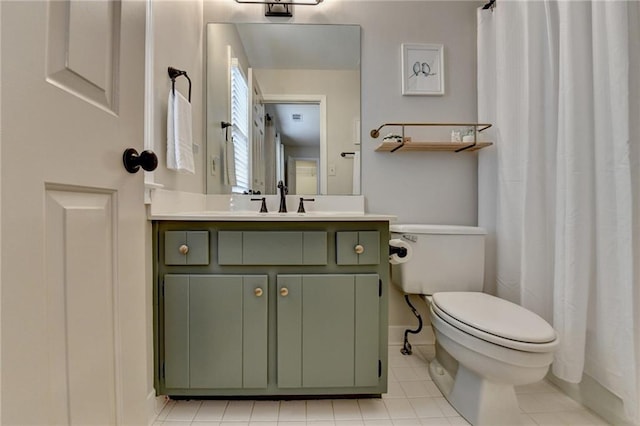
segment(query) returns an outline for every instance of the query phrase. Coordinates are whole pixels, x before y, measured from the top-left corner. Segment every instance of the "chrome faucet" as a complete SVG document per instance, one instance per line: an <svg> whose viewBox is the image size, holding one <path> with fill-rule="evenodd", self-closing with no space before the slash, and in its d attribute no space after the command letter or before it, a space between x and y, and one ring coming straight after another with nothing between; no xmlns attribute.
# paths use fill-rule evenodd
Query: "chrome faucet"
<svg viewBox="0 0 640 426"><path fill-rule="evenodd" d="M287 212L286 201L286 194L288 193L288 189L287 188L284 184L282 180L280 180L277 185L277 187L280 191L280 200L279 213L285 213Z"/></svg>

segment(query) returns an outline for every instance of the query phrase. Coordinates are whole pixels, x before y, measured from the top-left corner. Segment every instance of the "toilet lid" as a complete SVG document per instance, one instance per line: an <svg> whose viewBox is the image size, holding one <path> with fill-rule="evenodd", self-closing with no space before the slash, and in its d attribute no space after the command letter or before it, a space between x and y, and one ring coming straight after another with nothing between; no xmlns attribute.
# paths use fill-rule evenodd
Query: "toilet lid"
<svg viewBox="0 0 640 426"><path fill-rule="evenodd" d="M556 334L553 328L542 318L536 314L520 306L503 299L479 292L443 292L433 294L432 302L440 312L470 328L495 336L513 341L526 343L541 344L553 342L556 338Z"/></svg>

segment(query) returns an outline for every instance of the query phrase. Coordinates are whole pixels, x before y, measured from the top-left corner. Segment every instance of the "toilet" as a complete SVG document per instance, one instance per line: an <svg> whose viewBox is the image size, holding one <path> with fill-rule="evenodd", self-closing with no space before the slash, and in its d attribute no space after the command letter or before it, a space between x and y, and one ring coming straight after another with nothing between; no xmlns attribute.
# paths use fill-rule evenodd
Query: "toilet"
<svg viewBox="0 0 640 426"><path fill-rule="evenodd" d="M484 277L484 242L486 231L478 227L438 225L390 225L392 239L398 239L408 246L411 254L406 262L392 265L392 281L406 294L419 294L428 304L431 323L436 337L436 357L429 363L429 372L432 379L447 400L471 425L513 425L522 423L514 387L536 382L544 378L553 359L553 353L558 344L558 338L552 327L540 316L518 305L482 292Z"/></svg>

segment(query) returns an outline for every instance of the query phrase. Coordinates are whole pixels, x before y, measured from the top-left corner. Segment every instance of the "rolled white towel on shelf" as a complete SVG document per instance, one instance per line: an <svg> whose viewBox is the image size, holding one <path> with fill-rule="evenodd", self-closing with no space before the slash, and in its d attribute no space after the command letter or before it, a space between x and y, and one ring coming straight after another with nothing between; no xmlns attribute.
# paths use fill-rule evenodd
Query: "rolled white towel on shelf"
<svg viewBox="0 0 640 426"><path fill-rule="evenodd" d="M389 255L389 263L394 264L399 264L404 263L410 260L412 255L412 247L406 242L400 239L393 239L389 240L389 247L395 247L402 248L406 249L406 256L401 256L396 253Z"/></svg>

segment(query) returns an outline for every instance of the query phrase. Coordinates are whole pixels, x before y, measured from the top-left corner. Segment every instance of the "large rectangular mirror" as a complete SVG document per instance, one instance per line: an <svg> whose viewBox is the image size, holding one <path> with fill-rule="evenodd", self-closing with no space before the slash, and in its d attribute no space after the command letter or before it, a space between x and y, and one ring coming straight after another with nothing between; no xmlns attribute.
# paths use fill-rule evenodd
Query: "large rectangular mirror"
<svg viewBox="0 0 640 426"><path fill-rule="evenodd" d="M264 23L209 23L207 27L207 192L214 194L253 192L276 194L278 181L284 181L290 194L304 194L349 195L360 194L360 27L356 25L288 24Z"/></svg>

